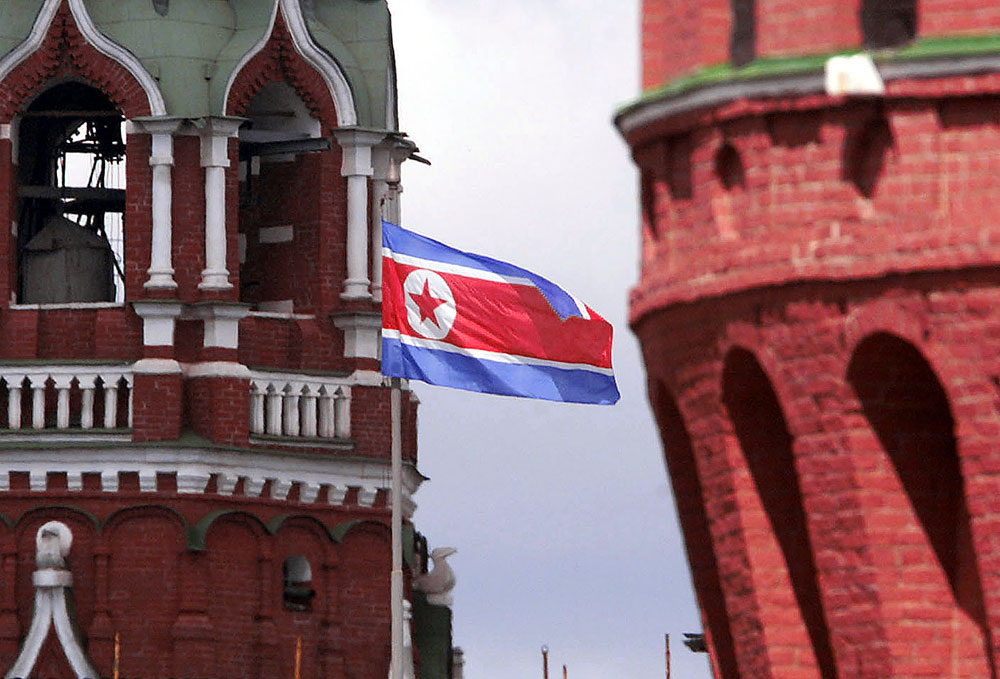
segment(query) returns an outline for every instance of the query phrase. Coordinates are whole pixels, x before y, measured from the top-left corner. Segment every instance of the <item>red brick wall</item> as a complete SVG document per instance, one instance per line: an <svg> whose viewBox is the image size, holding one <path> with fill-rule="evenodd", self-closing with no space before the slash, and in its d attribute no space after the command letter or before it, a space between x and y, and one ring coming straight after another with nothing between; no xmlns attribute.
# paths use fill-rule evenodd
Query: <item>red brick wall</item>
<svg viewBox="0 0 1000 679"><path fill-rule="evenodd" d="M233 445L246 445L249 437L249 382L244 379L225 377L199 377L187 379L184 385L184 403L186 410L186 422L192 429L215 443Z"/></svg>
<svg viewBox="0 0 1000 679"><path fill-rule="evenodd" d="M640 281L631 294L631 320L640 341L716 673L719 677L784 676L849 679L928 676L987 677L997 675L1000 611L996 472L1000 469L1000 291L995 272L1000 259L1000 235L992 208L1000 199L1000 77L988 74L958 78L891 81L879 103L826 98L821 94L734 102L645 125L627 136L641 171L642 251ZM769 56L857 45L857 2L769 3L758 0L758 52ZM665 59L665 51L706 29L697 21L662 18L694 3L646 2L644 44L647 87L708 61ZM1000 22L993 4L921 2L918 35L996 31Z"/></svg>

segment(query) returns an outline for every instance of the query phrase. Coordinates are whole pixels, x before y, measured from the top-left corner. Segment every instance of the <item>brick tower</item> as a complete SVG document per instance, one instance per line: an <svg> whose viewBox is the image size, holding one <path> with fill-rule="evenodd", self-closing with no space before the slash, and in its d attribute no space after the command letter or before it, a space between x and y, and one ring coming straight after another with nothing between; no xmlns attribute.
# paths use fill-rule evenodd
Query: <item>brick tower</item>
<svg viewBox="0 0 1000 679"><path fill-rule="evenodd" d="M643 4L643 95L615 118L641 172L642 253L640 281L631 294L631 324L643 347L650 398L660 431L716 676L725 679L997 678L1000 662L1000 220L1000 6L992 0L807 0L802 2L646 0Z"/></svg>
<svg viewBox="0 0 1000 679"><path fill-rule="evenodd" d="M397 131L390 19L385 0L19 0L0 3L0 213L6 234L0 244L0 665L9 677L302 677L385 679L389 642L389 391L379 373L380 281L380 214L398 218L399 166L416 148ZM403 398L404 516L422 478L416 470L416 400ZM423 654L448 660L451 647L416 629L413 636L437 647ZM440 633L442 617L425 601L414 601L414 614L433 617Z"/></svg>

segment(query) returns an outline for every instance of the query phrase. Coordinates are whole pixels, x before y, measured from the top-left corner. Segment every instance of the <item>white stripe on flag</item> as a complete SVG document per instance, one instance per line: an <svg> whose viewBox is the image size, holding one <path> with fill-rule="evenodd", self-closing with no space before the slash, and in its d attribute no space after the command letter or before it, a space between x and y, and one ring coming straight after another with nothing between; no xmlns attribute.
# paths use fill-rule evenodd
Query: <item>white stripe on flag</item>
<svg viewBox="0 0 1000 679"><path fill-rule="evenodd" d="M607 376L613 376L613 368L603 368L584 363L573 363L494 352L485 350L460 347L441 341L402 335L398 330L382 328L382 334L384 338L392 339L414 347L437 350L462 355L481 360L487 360L504 363L556 368L570 370L582 370Z"/></svg>
<svg viewBox="0 0 1000 679"><path fill-rule="evenodd" d="M520 277L506 276L493 272L455 264L447 263L421 258L392 251L390 248L382 247L383 257L388 257L398 263L418 268L457 275L481 280L533 287L537 286L529 279Z"/></svg>

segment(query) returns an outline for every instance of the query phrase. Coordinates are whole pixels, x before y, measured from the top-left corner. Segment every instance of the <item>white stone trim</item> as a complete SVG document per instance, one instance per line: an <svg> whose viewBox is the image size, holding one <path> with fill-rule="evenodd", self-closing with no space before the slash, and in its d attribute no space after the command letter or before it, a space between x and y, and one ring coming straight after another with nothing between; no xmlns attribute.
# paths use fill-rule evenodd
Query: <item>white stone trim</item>
<svg viewBox="0 0 1000 679"><path fill-rule="evenodd" d="M8 307L13 310L53 310L66 309L79 310L108 309L121 308L125 307L125 302L68 302L64 303L23 304L12 303Z"/></svg>
<svg viewBox="0 0 1000 679"><path fill-rule="evenodd" d="M74 674L79 679L96 679L100 676L93 668L78 636L76 623L66 597L66 589L72 588L73 579L65 560L69 553L72 542L72 533L66 525L57 521L50 521L39 528L36 537L36 563L39 567L34 571L32 580L35 591L32 621L17 658L5 677L9 679L31 676L39 655L50 629L54 627L57 638Z"/></svg>
<svg viewBox="0 0 1000 679"><path fill-rule="evenodd" d="M122 66L136 79L146 96L152 115L164 115L166 111L165 103L156 81L133 53L104 36L96 27L86 10L83 0L68 0L71 12L84 39L99 52ZM0 60L0 81L6 79L10 72L40 48L62 0L45 0L26 39Z"/></svg>
<svg viewBox="0 0 1000 679"><path fill-rule="evenodd" d="M182 365L184 376L189 379L207 377L221 377L243 379L251 379L251 374L250 369L240 363L225 361L212 361Z"/></svg>
<svg viewBox="0 0 1000 679"><path fill-rule="evenodd" d="M190 494L204 493L211 476L216 475L218 494L231 496L238 480L242 478L246 497L258 497L269 480L271 499L285 500L293 485L298 485L302 504L317 502L321 488L327 487L327 505L342 504L349 488L358 488L358 505L371 508L379 490L388 487L390 474L389 461L341 459L287 451L221 451L217 449L158 447L141 447L126 445L108 449L78 448L68 447L59 450L7 449L3 450L4 470L0 474L0 493L9 491L9 472L26 472L45 483L32 484L33 492L46 492L49 473L66 473L70 492L82 492L82 474L100 472L103 492L118 492L120 472L138 473L141 493L156 491L156 474L176 474L178 493ZM410 464L404 467L404 507L412 505L412 497L424 479Z"/></svg>
<svg viewBox="0 0 1000 679"><path fill-rule="evenodd" d="M346 76L337 63L315 44L309 32L299 4L299 0L274 0L268 27L264 35L248 52L243 55L231 73L225 88L223 100L223 107L228 105L232 87L237 77L255 55L260 52L271 38L279 6L285 19L296 52L321 75L329 90L335 106L339 126L357 125L357 110L350 84Z"/></svg>
<svg viewBox="0 0 1000 679"><path fill-rule="evenodd" d="M181 374L182 370L181 366L175 359L151 358L147 358L138 360L132 367L133 374L163 375L174 374Z"/></svg>
<svg viewBox="0 0 1000 679"><path fill-rule="evenodd" d="M380 337L382 325L382 319L378 313L362 313L335 315L332 321L336 327L344 332L344 356L350 358L364 358L379 359L381 347Z"/></svg>

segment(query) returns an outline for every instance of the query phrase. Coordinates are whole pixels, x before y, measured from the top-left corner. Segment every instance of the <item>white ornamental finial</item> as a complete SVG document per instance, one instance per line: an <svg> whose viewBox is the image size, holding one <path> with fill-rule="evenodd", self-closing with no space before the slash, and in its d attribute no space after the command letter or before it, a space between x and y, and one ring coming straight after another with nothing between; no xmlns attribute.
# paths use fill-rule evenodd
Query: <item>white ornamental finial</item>
<svg viewBox="0 0 1000 679"><path fill-rule="evenodd" d="M447 547L435 548L429 556L434 563L433 569L429 573L412 578L414 588L425 593L428 603L435 605L446 606L451 605L453 600L450 594L455 585L455 576L450 566L446 561L447 557L457 552L455 548Z"/></svg>
<svg viewBox="0 0 1000 679"><path fill-rule="evenodd" d="M78 679L96 679L98 675L89 660L76 633L77 628L69 612L68 598L72 587L72 576L66 562L72 543L72 533L66 524L56 521L50 521L40 527L36 535L36 569L33 575L35 594L33 618L17 659L6 675L6 679L29 677L37 661L39 653L51 627L55 627L57 638L74 673Z"/></svg>

